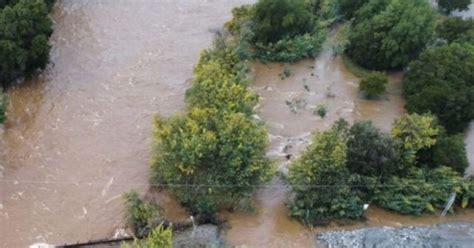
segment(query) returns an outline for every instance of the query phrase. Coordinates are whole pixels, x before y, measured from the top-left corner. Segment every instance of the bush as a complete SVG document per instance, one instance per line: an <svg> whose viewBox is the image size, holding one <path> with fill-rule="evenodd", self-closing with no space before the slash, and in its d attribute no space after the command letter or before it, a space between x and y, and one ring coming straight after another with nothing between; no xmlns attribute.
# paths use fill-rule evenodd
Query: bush
<svg viewBox="0 0 474 248"><path fill-rule="evenodd" d="M121 246L121 248L172 248L173 246L172 233L172 229L170 228L164 228L163 225L159 225L159 226L153 229L148 236L149 237L146 237L144 241L142 241L135 239L133 244L126 244Z"/></svg>
<svg viewBox="0 0 474 248"><path fill-rule="evenodd" d="M401 152L403 153L405 161L409 164L415 163L417 158L417 154L420 150L431 147L436 144L436 140L440 131L440 129L434 116L428 115L422 115L414 114L410 115L406 114L395 121L392 130L392 137L398 140L401 144Z"/></svg>
<svg viewBox="0 0 474 248"><path fill-rule="evenodd" d="M6 94L1 92L0 93L0 124L2 124L6 121L7 117L7 114L6 114L8 107L8 98Z"/></svg>
<svg viewBox="0 0 474 248"><path fill-rule="evenodd" d="M440 38L444 39L450 43L455 42L461 43L464 42L474 42L474 19L464 19L460 17L449 17L441 23L437 28L437 33Z"/></svg>
<svg viewBox="0 0 474 248"><path fill-rule="evenodd" d="M289 179L290 184L295 195L293 200L289 205L290 215L295 218L310 226L335 218L360 218L363 212L362 203L358 196L354 195L348 185L350 181L350 173L346 166L347 152L346 142L344 133L345 125L335 125L332 130L322 133L318 133L314 136L312 144L305 150L300 158L294 162L290 168Z"/></svg>
<svg viewBox="0 0 474 248"><path fill-rule="evenodd" d="M321 51L321 47L326 37L325 33L321 28L313 33L308 33L301 35L296 36L289 38L284 38L274 43L256 43L255 48L255 57L265 62L287 62L292 63L302 59L315 57Z"/></svg>
<svg viewBox="0 0 474 248"><path fill-rule="evenodd" d="M349 56L357 63L369 69L376 70L383 70L403 67L421 52L432 38L434 34L435 20L435 16L428 2L424 0L372 0L361 8L357 13L355 18L350 36L350 45L348 49Z"/></svg>
<svg viewBox="0 0 474 248"><path fill-rule="evenodd" d="M317 115L321 117L322 118L324 118L325 117L327 113L327 109L325 105L318 105L316 111Z"/></svg>
<svg viewBox="0 0 474 248"><path fill-rule="evenodd" d="M453 11L456 10L462 11L464 10L468 10L470 3L471 5L471 0L437 0L439 9L448 14Z"/></svg>
<svg viewBox="0 0 474 248"><path fill-rule="evenodd" d="M350 129L348 142L347 161L347 166L351 173L355 173L364 176L377 178L377 180L383 181L390 176L395 175L400 172L398 157L399 157L396 142L388 135L380 132L380 130L373 126L371 121L355 123Z"/></svg>
<svg viewBox="0 0 474 248"><path fill-rule="evenodd" d="M374 98L380 95L381 94L385 93L386 89L386 86L388 82L388 78L384 73L380 72L369 72L361 81L359 85L359 90L364 93L367 98Z"/></svg>
<svg viewBox="0 0 474 248"><path fill-rule="evenodd" d="M204 109L194 108L189 110L185 116L176 116L169 119L156 118L154 136L154 161L152 165L155 183L164 184L174 192L179 200L193 213L202 214L211 216L218 210L224 208L233 208L240 200L250 197L260 184L266 181L272 170L269 160L264 156L268 140L266 130L243 113L224 112L214 109Z"/></svg>
<svg viewBox="0 0 474 248"><path fill-rule="evenodd" d="M255 24L254 32L256 41L265 44L277 42L283 39L290 38L308 33L313 30L314 22L314 17L310 10L307 7L304 0L281 0L277 1L271 0L259 0L255 6L255 14L253 19Z"/></svg>
<svg viewBox="0 0 474 248"><path fill-rule="evenodd" d="M21 0L13 5L8 5L4 8L0 10L0 80L4 87L9 85L13 81L19 78L31 76L37 69L44 69L48 62L50 46L48 43L48 39L52 32L52 22L48 15L48 6L41 0Z"/></svg>
<svg viewBox="0 0 474 248"><path fill-rule="evenodd" d="M425 212L434 212L436 208L444 208L452 192L462 193L462 178L450 168L446 167L440 167L432 170L413 169L406 178L392 177L387 183L387 185L382 186L380 190L376 195L374 201L380 206L404 214L408 214L419 215Z"/></svg>
<svg viewBox="0 0 474 248"><path fill-rule="evenodd" d="M450 133L462 132L474 117L474 80L474 46L466 43L462 44L463 45L454 43L435 48L429 49L422 53L419 58L410 64L410 69L406 75L404 85L404 91L407 99L407 103L406 107L409 112L422 113L430 112L438 117L439 121L446 129Z"/></svg>
<svg viewBox="0 0 474 248"><path fill-rule="evenodd" d="M127 223L138 237L147 235L152 229L159 219L159 215L160 207L153 203L144 201L140 197L137 192L133 191L122 195L125 202L125 218Z"/></svg>

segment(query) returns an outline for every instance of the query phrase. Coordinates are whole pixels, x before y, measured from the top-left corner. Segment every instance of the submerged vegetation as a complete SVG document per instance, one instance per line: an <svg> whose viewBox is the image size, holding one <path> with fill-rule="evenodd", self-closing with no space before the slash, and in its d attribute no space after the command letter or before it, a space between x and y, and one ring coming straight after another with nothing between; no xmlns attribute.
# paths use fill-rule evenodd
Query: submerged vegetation
<svg viewBox="0 0 474 248"><path fill-rule="evenodd" d="M290 215L308 225L314 225L341 218L359 219L363 216L364 204L372 204L404 214L417 215L442 208L452 193L458 193L457 206L468 207L474 195L473 188L462 176L467 165L465 146L460 135L450 135L462 129L473 116L467 113L474 108L468 104L474 101L468 80L470 76L470 45L458 45L458 39L467 40L459 34L469 29L471 24L457 19L448 19L438 27L438 36L454 44L422 50L435 38L435 13L426 0L390 0L354 1L310 0L284 1L260 0L257 4L238 7L232 11L233 19L225 24L226 30L219 32L212 49L204 50L195 69L193 82L186 94L187 107L184 113L169 118L155 117L152 183L163 185L173 191L180 202L192 213L208 219L214 218L217 211L249 205L252 194L273 175L274 168L264 153L268 142L267 130L254 117L258 96L247 89L252 80L248 60L291 62L317 55L326 36L327 28L337 20L351 20L341 27L335 36L333 49L336 54L347 52L345 63L352 66L362 79L360 89L369 99L385 93L388 80L386 73L366 70L385 70L405 67L421 53L421 57L410 64L405 89L408 100L407 109L414 114L402 116L394 124L391 134L383 133L370 122L359 122L351 126L344 120L337 121L329 131L315 133L312 143L300 157L291 164L288 177L293 196L289 205ZM295 99L286 102L293 112L305 107L306 102ZM452 97L436 96L430 87L444 87L437 92L452 92ZM323 105L318 105L314 112L323 119L328 109ZM281 78L291 77L292 71L285 65ZM450 31L453 25L460 31Z"/></svg>

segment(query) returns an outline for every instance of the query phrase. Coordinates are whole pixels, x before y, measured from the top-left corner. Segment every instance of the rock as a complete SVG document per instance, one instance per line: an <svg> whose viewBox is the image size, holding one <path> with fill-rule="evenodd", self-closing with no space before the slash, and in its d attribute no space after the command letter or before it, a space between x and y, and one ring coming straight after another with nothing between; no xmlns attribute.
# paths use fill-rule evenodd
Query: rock
<svg viewBox="0 0 474 248"><path fill-rule="evenodd" d="M367 228L351 231L330 232L321 234L316 237L318 245L324 247L352 247L356 248L375 247L385 248L418 247L434 248L443 247L473 247L474 241L474 224L455 222L437 225L429 227L406 227L402 228L382 227L375 227Z"/></svg>
<svg viewBox="0 0 474 248"><path fill-rule="evenodd" d="M217 226L213 225L203 225L195 227L195 229L191 228L185 229L187 230L177 232L173 234L173 247L212 247L216 246L221 243L219 236L219 231Z"/></svg>

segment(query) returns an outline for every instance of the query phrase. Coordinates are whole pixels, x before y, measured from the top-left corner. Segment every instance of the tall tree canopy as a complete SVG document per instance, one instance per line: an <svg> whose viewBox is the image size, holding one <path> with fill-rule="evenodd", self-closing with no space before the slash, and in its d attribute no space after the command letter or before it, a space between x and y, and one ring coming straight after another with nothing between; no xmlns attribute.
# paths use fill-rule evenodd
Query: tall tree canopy
<svg viewBox="0 0 474 248"><path fill-rule="evenodd" d="M474 46L466 43L462 44L453 43L439 47L429 49L422 53L419 58L410 64L410 69L406 75L404 89L407 99L407 103L406 107L409 112L423 113L430 112L436 115L441 123L447 130L450 133L462 132L474 117Z"/></svg>
<svg viewBox="0 0 474 248"><path fill-rule="evenodd" d="M357 63L367 68L381 70L403 67L412 59L416 57L425 47L427 43L433 38L435 25L435 16L431 7L426 0L372 0L357 11L350 36L350 45L348 49L349 56Z"/></svg>
<svg viewBox="0 0 474 248"><path fill-rule="evenodd" d="M44 69L48 62L50 46L47 41L52 32L52 22L48 15L48 8L43 0L21 0L13 6L8 5L0 11L0 80L5 87L12 81L20 77L28 76L38 69Z"/></svg>

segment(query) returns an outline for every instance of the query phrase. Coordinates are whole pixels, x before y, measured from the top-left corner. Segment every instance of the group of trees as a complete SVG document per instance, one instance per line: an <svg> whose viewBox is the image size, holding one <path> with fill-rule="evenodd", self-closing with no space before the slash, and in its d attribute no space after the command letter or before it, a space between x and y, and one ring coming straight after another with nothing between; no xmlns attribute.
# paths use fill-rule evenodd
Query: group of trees
<svg viewBox="0 0 474 248"><path fill-rule="evenodd" d="M7 87L14 81L20 78L29 77L39 69L44 69L49 61L49 56L50 46L48 42L49 38L52 33L52 22L49 16L49 12L53 4L54 0L0 0L0 82L3 88ZM0 97L2 100L0 104L0 124L5 120L6 103L4 94L0 92Z"/></svg>
<svg viewBox="0 0 474 248"><path fill-rule="evenodd" d="M324 17L324 13L330 12L327 10L322 12L327 1L311 0L283 0L279 1L269 0L260 0L254 5L248 5L233 9L233 19L226 24L226 27L234 37L238 44L238 50L242 52L248 58L256 58L263 61L292 62L317 55L326 36L326 31L322 20L330 17Z"/></svg>
<svg viewBox="0 0 474 248"><path fill-rule="evenodd" d="M363 215L363 203L371 203L400 213L418 215L425 212L432 212L445 206L452 192L458 193L457 204L465 208L474 201L474 185L464 180L461 175L464 171L466 153L463 146L452 146L446 139L457 139L457 137L446 137L434 116L413 114L404 116L395 121L391 135L383 133L369 122L359 122L350 127L346 121L338 120L329 131L316 133L312 143L290 167L289 181L294 193L293 201L289 204L290 215L297 218L307 225L313 225L337 218L347 218L358 219ZM436 153L450 149L449 158L442 154L435 156L429 161L424 160L423 153Z"/></svg>
<svg viewBox="0 0 474 248"><path fill-rule="evenodd" d="M203 51L199 62L195 69L193 84L186 94L187 108L186 113L169 118L155 118L154 144L153 183L165 185L175 193L177 197L191 213L211 218L217 210L225 208L234 208L246 202L257 188L268 179L273 170L270 162L265 154L268 139L266 130L262 124L253 119L254 108L257 102L257 97L247 90L246 68L245 63L240 61L233 46L226 46Z"/></svg>
<svg viewBox="0 0 474 248"><path fill-rule="evenodd" d="M156 117L154 123L153 174L152 183L170 188L183 205L192 213L205 218L212 217L217 210L243 206L259 186L267 181L274 171L265 153L268 137L264 126L252 117L259 97L246 89L250 82L246 59L258 59L270 61L293 61L315 55L322 42L323 19L329 22L341 14L352 21L349 32L350 44L346 53L356 62L370 69L384 70L404 67L421 53L418 60L410 64L406 86L409 112L421 113L430 112L437 116L412 114L404 116L395 122L391 135L383 133L368 122L355 123L351 128L346 121L338 121L329 131L316 134L311 145L291 166L288 179L295 195L289 206L291 215L311 226L334 218L360 218L363 213L363 203L372 203L404 214L419 214L442 207L452 192L458 193L458 204L466 207L474 197L474 187L461 178L468 163L462 136L453 134L463 128L472 117L474 99L470 82L472 67L470 45L459 45L455 40L468 38L445 27L442 33L445 40L453 43L423 51L435 34L435 14L426 0L362 0L358 1L332 0L260 0L257 4L243 6L233 10L233 19L226 24L227 31L218 35L213 49L203 51L194 72L193 84L186 94L187 108L183 114L168 118ZM367 73L360 87L367 97L373 97L383 93L388 80L384 72ZM471 25L456 24L444 23L448 27L454 26L461 30L469 30ZM349 8L352 3L358 10Z"/></svg>

